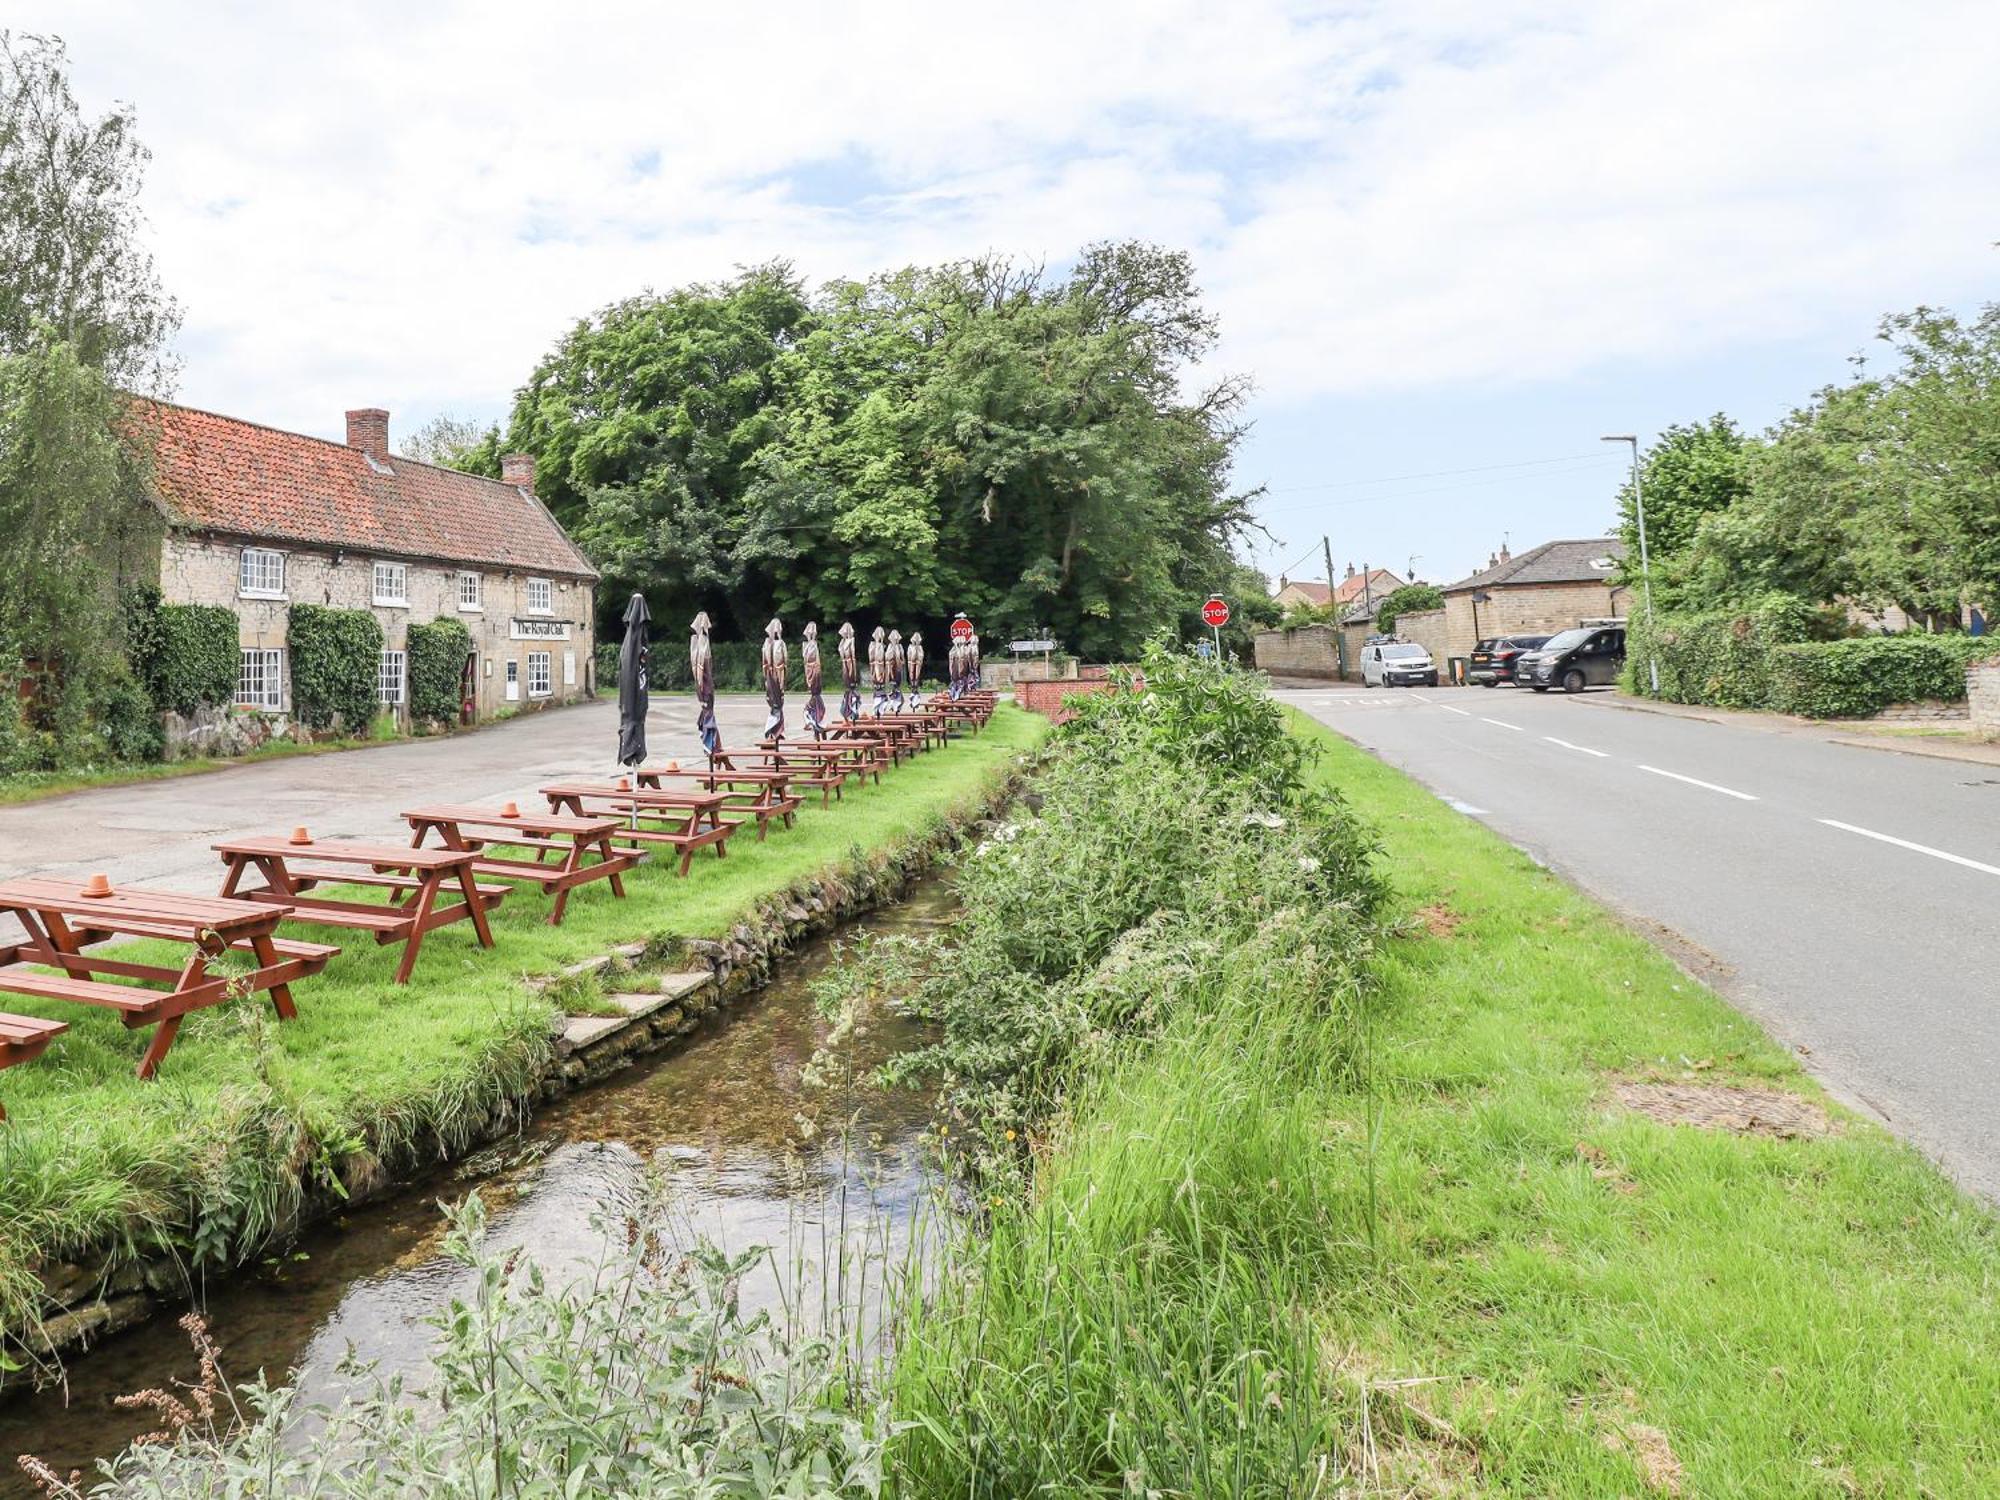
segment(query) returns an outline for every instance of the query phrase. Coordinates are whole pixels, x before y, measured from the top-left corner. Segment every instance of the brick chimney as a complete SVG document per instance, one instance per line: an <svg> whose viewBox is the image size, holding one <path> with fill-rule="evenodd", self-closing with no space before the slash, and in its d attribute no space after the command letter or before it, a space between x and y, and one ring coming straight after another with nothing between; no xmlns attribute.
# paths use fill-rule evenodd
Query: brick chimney
<svg viewBox="0 0 2000 1500"><path fill-rule="evenodd" d="M345 413L347 446L358 449L379 459L388 458L388 431L389 413L381 408L352 409Z"/></svg>
<svg viewBox="0 0 2000 1500"><path fill-rule="evenodd" d="M535 486L536 470L536 459L532 454L522 453L503 454L501 465L503 482L526 490L532 494Z"/></svg>
<svg viewBox="0 0 2000 1500"><path fill-rule="evenodd" d="M1350 560L1346 565L1345 578L1351 579L1355 574L1355 567Z"/></svg>
<svg viewBox="0 0 2000 1500"><path fill-rule="evenodd" d="M1500 563L1505 563L1511 560L1511 554L1507 545L1504 541L1497 555Z"/></svg>

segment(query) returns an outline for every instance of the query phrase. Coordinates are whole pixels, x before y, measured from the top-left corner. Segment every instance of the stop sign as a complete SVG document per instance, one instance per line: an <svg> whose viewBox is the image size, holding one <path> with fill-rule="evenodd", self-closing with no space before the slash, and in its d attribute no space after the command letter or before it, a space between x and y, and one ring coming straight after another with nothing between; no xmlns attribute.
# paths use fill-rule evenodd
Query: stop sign
<svg viewBox="0 0 2000 1500"><path fill-rule="evenodd" d="M1219 596L1211 596L1202 607L1201 616L1205 624L1218 629L1230 621L1230 610L1228 604Z"/></svg>
<svg viewBox="0 0 2000 1500"><path fill-rule="evenodd" d="M950 629L951 637L955 640L963 641L971 638L974 632L974 627L972 622L961 614L951 622Z"/></svg>

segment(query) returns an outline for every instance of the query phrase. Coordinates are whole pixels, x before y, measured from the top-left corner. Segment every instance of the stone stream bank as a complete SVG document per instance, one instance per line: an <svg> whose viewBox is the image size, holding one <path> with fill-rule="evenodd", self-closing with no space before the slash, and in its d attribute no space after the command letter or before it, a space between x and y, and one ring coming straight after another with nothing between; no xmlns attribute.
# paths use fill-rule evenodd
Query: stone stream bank
<svg viewBox="0 0 2000 1500"><path fill-rule="evenodd" d="M854 857L760 902L721 939L669 937L627 944L533 983L562 1013L556 1017L537 1081L526 1092L502 1098L448 1140L432 1134L390 1151L371 1141L335 1163L339 1186L309 1185L286 1232L261 1251L280 1254L303 1232L353 1208L400 1192L410 1177L521 1131L535 1108L602 1081L639 1060L681 1046L711 1018L767 985L787 954L801 944L891 903L991 820L1019 792L1023 775L1008 776L978 808L942 820L931 832L888 849ZM7 1332L35 1356L72 1362L104 1341L158 1314L196 1301L195 1273L174 1255L139 1257L111 1248L98 1255L40 1268L47 1299L38 1328Z"/></svg>

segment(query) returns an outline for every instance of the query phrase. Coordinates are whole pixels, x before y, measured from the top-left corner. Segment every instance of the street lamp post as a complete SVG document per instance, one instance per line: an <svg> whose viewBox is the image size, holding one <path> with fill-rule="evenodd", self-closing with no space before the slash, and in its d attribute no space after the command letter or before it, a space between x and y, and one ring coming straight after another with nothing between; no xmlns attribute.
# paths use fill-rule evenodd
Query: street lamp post
<svg viewBox="0 0 2000 1500"><path fill-rule="evenodd" d="M1636 435L1606 435L1601 441L1630 444L1632 460L1632 473L1641 557L1642 581L1647 626L1649 681L1653 696L1659 697L1659 680L1654 612L1650 584L1650 566L1640 469L1638 440Z"/></svg>

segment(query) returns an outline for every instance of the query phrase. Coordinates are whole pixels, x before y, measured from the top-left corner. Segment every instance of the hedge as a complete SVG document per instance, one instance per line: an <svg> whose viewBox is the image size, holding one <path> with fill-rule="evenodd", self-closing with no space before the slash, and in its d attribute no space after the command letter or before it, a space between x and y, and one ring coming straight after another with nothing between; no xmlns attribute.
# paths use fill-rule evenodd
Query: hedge
<svg viewBox="0 0 2000 1500"><path fill-rule="evenodd" d="M234 610L223 606L161 604L158 588L142 585L127 592L125 606L127 654L133 673L157 709L190 715L203 708L223 707L234 701L240 665L240 622Z"/></svg>
<svg viewBox="0 0 2000 1500"><path fill-rule="evenodd" d="M1774 700L1773 653L1779 646L1807 640L1817 624L1814 610L1791 596L1773 595L1747 608L1690 615L1660 615L1650 635L1643 612L1629 623L1627 664L1628 684L1634 691L1649 691L1649 661L1658 661L1659 697L1667 701L1740 708L1768 708Z"/></svg>
<svg viewBox="0 0 2000 1500"><path fill-rule="evenodd" d="M460 713L460 692L464 663L472 648L471 635L457 619L441 618L426 624L413 624L407 630L407 679L410 714L413 724L455 724Z"/></svg>
<svg viewBox="0 0 2000 1500"><path fill-rule="evenodd" d="M295 603L289 610L288 636L294 716L310 728L323 729L338 723L348 732L359 732L369 725L379 709L379 672L384 640L380 625L371 612Z"/></svg>
<svg viewBox="0 0 2000 1500"><path fill-rule="evenodd" d="M761 643L711 642L711 649L716 688L720 692L761 692L763 688ZM653 692L690 691L695 687L685 639L661 639L657 636L651 642L649 684ZM596 651L597 683L601 688L616 688L620 640L600 643ZM822 637L822 661L830 681L839 682L836 654ZM797 641L789 642L795 676L798 662Z"/></svg>
<svg viewBox="0 0 2000 1500"><path fill-rule="evenodd" d="M1784 712L1815 718L1865 717L1894 704L1927 700L1956 701L1965 697L1965 667L1972 661L2000 654L2000 638L1901 634L1872 636L1832 642L1780 646L1773 654L1773 706Z"/></svg>

